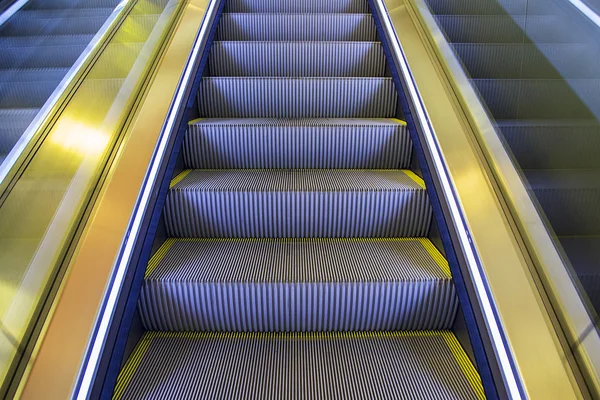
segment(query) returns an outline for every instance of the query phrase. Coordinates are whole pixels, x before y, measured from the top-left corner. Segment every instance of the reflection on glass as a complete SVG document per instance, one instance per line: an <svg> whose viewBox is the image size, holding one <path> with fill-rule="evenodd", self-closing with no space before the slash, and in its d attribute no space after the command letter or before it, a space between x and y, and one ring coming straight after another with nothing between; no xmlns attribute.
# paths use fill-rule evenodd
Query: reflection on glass
<svg viewBox="0 0 600 400"><path fill-rule="evenodd" d="M572 275L586 292L583 296L589 300L590 312L600 312L600 29L594 21L597 15L585 15L569 0L427 0L428 4L489 111L545 216L573 268ZM584 0L590 8L598 10L597 0Z"/></svg>
<svg viewBox="0 0 600 400"><path fill-rule="evenodd" d="M117 139L139 89L139 84L148 72L153 54L162 41L178 2L162 0L132 0L135 5L48 131L47 136L0 206L0 384L10 373L22 353L32 326L68 248ZM26 7L0 29L0 142L0 152L7 153L91 38L93 30L102 25L117 0L31 0Z"/></svg>

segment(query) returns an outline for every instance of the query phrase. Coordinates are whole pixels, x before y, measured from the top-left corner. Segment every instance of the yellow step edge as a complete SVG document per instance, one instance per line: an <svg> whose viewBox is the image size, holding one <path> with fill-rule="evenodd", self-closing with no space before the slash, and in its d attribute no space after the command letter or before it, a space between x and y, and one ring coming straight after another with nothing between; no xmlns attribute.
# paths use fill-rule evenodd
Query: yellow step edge
<svg viewBox="0 0 600 400"><path fill-rule="evenodd" d="M183 180L192 170L191 169L188 169L184 170L171 180L169 187L170 189Z"/></svg>
<svg viewBox="0 0 600 400"><path fill-rule="evenodd" d="M423 238L418 238L418 239L422 246L423 246L443 272L450 278L452 277L450 269L447 260L429 239Z"/></svg>
<svg viewBox="0 0 600 400"><path fill-rule="evenodd" d="M170 238L165 241L151 258L148 263L144 277L147 278L157 267L173 245L179 240L175 238Z"/></svg>
<svg viewBox="0 0 600 400"><path fill-rule="evenodd" d="M150 345L154 337L151 335L144 335L139 341L125 365L122 369L118 376L113 396L113 400L120 400L131 381L135 372L140 365L142 360Z"/></svg>
<svg viewBox="0 0 600 400"><path fill-rule="evenodd" d="M404 170L400 170L403 172L415 182L422 188L425 189L426 187L423 179L410 170L408 170L402 169Z"/></svg>
<svg viewBox="0 0 600 400"><path fill-rule="evenodd" d="M449 348L471 386L477 397L477 398L482 400L486 398L484 389L479 375L476 369L453 333L444 331L443 336Z"/></svg>

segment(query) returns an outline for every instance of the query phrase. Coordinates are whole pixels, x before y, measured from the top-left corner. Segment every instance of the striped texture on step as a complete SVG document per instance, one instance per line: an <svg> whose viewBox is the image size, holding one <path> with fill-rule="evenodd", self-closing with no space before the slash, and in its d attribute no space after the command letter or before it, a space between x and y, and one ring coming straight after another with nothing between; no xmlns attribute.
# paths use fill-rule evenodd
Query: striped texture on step
<svg viewBox="0 0 600 400"><path fill-rule="evenodd" d="M426 332L365 333L258 334L157 333L148 333L142 338L119 376L115 390L115 399L195 399L212 398L235 399L421 399L436 400L459 399L484 399L483 387L476 371L453 334L447 331Z"/></svg>
<svg viewBox="0 0 600 400"><path fill-rule="evenodd" d="M173 237L255 237L259 238L352 237L418 237L427 235L431 219L431 209L428 197L423 185L409 176L410 172L379 170L194 170L176 178L168 195L165 207L165 219L168 236Z"/></svg>
<svg viewBox="0 0 600 400"><path fill-rule="evenodd" d="M277 78L205 77L202 82L198 97L200 115L204 117L225 118L391 118L396 114L397 96L392 78Z"/></svg>
<svg viewBox="0 0 600 400"><path fill-rule="evenodd" d="M194 331L328 331L450 329L456 313L457 300L447 264L439 252L426 239L251 240L184 240L169 239L150 263L139 301L139 309L143 324L147 330Z"/></svg>
<svg viewBox="0 0 600 400"><path fill-rule="evenodd" d="M225 7L225 11L235 13L368 13L369 10L367 1L361 0L337 0L333 1L311 0L305 0L301 1L293 0L263 0L259 1L253 0L227 0Z"/></svg>
<svg viewBox="0 0 600 400"><path fill-rule="evenodd" d="M376 41L376 29L372 16L368 14L240 14L231 14L225 13L221 17L215 40L226 41Z"/></svg>
<svg viewBox="0 0 600 400"><path fill-rule="evenodd" d="M384 77L386 64L381 43L371 42L241 42L231 41L225 42L213 42L211 49L210 66L210 74L214 76L241 76L332 77Z"/></svg>
<svg viewBox="0 0 600 400"><path fill-rule="evenodd" d="M6 154L9 152L38 113L39 109L35 108L29 108L21 109L12 108L8 109L0 109L0 153Z"/></svg>
<svg viewBox="0 0 600 400"><path fill-rule="evenodd" d="M410 164L412 149L409 135L404 122L393 119L201 119L190 123L183 145L183 156L185 165L191 168L202 169L253 168L347 168L386 169L407 168Z"/></svg>

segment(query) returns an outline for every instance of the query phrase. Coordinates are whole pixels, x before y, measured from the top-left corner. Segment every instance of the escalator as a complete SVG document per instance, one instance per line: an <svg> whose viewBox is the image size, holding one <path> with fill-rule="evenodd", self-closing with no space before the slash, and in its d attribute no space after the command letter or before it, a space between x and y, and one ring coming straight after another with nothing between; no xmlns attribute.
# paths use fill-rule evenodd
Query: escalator
<svg viewBox="0 0 600 400"><path fill-rule="evenodd" d="M600 145L599 102L600 85L599 44L595 38L598 33L588 27L589 21L565 2L566 11L559 7L560 2L546 1L449 1L427 0L428 5L458 56L503 136L517 163L571 263L596 312L600 311L600 270L597 263L600 258L600 213L596 210L600 200L600 159L596 153Z"/></svg>
<svg viewBox="0 0 600 400"><path fill-rule="evenodd" d="M228 0L221 18L197 97L199 119L191 120L185 135L178 169L170 183L163 213L165 237L156 236L160 246L148 263L137 308L144 332L121 369L113 394L116 399L167 398L374 398L474 399L486 397L465 341L455 334L454 326L461 313L455 286L441 245L436 241L430 200L398 102L398 94L366 0L350 0L293 2Z"/></svg>
<svg viewBox="0 0 600 400"><path fill-rule="evenodd" d="M5 158L76 61L119 3L117 0L97 0L93 1L73 0L33 0L28 2L0 27L0 163Z"/></svg>

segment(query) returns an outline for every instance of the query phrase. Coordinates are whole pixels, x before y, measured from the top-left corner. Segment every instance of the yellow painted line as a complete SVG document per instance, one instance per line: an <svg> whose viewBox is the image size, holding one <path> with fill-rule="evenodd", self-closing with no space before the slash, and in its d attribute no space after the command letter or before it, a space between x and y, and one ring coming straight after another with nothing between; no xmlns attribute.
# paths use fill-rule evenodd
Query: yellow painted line
<svg viewBox="0 0 600 400"><path fill-rule="evenodd" d="M193 120L192 120L188 122L188 125L193 125L200 122L206 118L198 118Z"/></svg>
<svg viewBox="0 0 600 400"><path fill-rule="evenodd" d="M170 184L169 188L173 188L173 187L184 179L192 170L188 169L183 171L174 178L172 180L170 183Z"/></svg>
<svg viewBox="0 0 600 400"><path fill-rule="evenodd" d="M155 336L146 334L140 340L123 368L119 374L112 399L117 400L121 399L126 389L130 383L134 375L150 345L154 337Z"/></svg>
<svg viewBox="0 0 600 400"><path fill-rule="evenodd" d="M306 339L310 340L317 339L339 339L348 338L361 339L393 337L426 337L443 336L448 335L453 336L453 334L446 331L362 331L340 332L165 332L158 331L147 334L150 338L177 338L196 339L200 340L205 339L286 339Z"/></svg>
<svg viewBox="0 0 600 400"><path fill-rule="evenodd" d="M398 123L401 125L405 126L407 125L406 121L395 118L390 118L390 120Z"/></svg>
<svg viewBox="0 0 600 400"><path fill-rule="evenodd" d="M485 394L480 377L477 371L453 333L444 331L442 335L460 367L465 375L476 395L480 399L486 399Z"/></svg>
<svg viewBox="0 0 600 400"><path fill-rule="evenodd" d="M425 184L423 180L423 179L418 176L413 172L410 170L402 170L402 172L403 172L419 185L421 187L424 189L426 188Z"/></svg>
<svg viewBox="0 0 600 400"><path fill-rule="evenodd" d="M147 278L156 268L172 246L176 243L177 239L169 238L164 242L158 250L151 258L148 263L144 277Z"/></svg>
<svg viewBox="0 0 600 400"><path fill-rule="evenodd" d="M433 244L429 239L423 238L417 238L421 244L431 256L443 272L450 278L452 277L448 262L445 258Z"/></svg>

